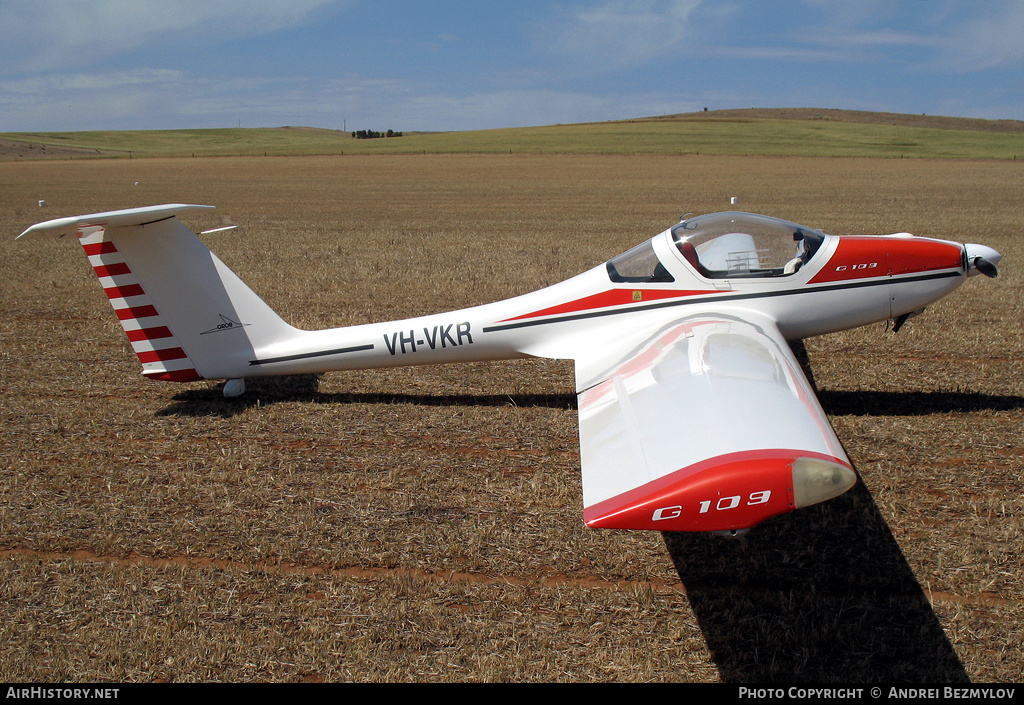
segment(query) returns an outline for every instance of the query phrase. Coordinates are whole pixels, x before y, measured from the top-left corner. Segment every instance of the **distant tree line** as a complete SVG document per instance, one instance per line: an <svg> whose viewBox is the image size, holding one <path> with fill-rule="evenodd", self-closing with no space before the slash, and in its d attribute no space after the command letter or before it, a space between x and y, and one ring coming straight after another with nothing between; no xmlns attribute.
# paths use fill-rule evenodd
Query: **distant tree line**
<svg viewBox="0 0 1024 705"><path fill-rule="evenodd" d="M351 134L352 138L359 139L367 139L384 138L399 137L403 136L403 132L397 132L389 128L386 132L381 132L369 130L363 130L353 131Z"/></svg>

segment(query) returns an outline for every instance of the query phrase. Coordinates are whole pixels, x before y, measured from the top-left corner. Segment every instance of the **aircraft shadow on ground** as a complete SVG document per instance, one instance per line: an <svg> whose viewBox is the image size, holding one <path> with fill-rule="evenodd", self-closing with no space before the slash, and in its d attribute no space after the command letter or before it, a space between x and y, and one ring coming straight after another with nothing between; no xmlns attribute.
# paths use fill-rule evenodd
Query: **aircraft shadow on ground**
<svg viewBox="0 0 1024 705"><path fill-rule="evenodd" d="M576 409L577 401L575 393L555 394L496 394L490 395L462 394L348 393L320 393L319 388L319 374L248 379L246 394L230 399L224 398L220 388L192 389L175 395L171 404L157 412L157 416L221 417L228 418L239 414L252 407L296 401L323 404L405 404L427 406L487 406L500 407L507 406Z"/></svg>
<svg viewBox="0 0 1024 705"><path fill-rule="evenodd" d="M203 416L232 417L251 407L298 401L326 404L406 404L432 406L510 406L575 409L577 405L576 393L552 394L497 394L489 395L467 394L323 393L319 391L319 373L247 380L248 392L234 399L224 398L219 388L191 389L175 395L171 404L158 412L158 416ZM902 416L957 412L962 413L978 411L1024 409L1024 397L952 392L871 392L818 390L818 397L829 415Z"/></svg>
<svg viewBox="0 0 1024 705"><path fill-rule="evenodd" d="M703 534L663 533L663 537L723 681L736 683L821 682L869 683L964 682L970 680L896 541L862 481L840 498L768 520L736 540Z"/></svg>

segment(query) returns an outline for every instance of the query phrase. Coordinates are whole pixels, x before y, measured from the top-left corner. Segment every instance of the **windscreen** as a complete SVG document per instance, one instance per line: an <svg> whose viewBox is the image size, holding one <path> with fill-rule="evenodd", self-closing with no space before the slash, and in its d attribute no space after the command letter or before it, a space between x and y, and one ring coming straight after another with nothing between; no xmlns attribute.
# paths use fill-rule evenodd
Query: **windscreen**
<svg viewBox="0 0 1024 705"><path fill-rule="evenodd" d="M619 283L650 283L671 282L675 280L658 258L654 250L652 241L648 240L607 262L606 266L611 281Z"/></svg>

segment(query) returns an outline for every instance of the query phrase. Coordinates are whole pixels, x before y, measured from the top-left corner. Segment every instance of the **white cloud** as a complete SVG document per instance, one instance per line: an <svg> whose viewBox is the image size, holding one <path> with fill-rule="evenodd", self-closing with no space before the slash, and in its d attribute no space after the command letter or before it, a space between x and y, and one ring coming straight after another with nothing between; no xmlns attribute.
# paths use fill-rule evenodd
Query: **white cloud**
<svg viewBox="0 0 1024 705"><path fill-rule="evenodd" d="M948 38L948 46L956 53L949 56L951 63L959 64L962 69L977 70L1018 65L1024 61L1024 4L1017 0L1001 3L980 3L976 5L977 11L975 15L951 29Z"/></svg>
<svg viewBox="0 0 1024 705"><path fill-rule="evenodd" d="M805 5L816 12L814 25L803 28L800 35L804 41L825 46L859 51L862 60L886 60L886 54L872 56L872 52L882 50L923 49L928 51L915 54L914 65L926 71L954 71L961 73L1018 65L1024 60L1024 4L1017 0L987 0L983 2L968 0L947 0L943 2L900 3L889 0L857 0L853 2L837 2L833 0L803 0Z"/></svg>
<svg viewBox="0 0 1024 705"><path fill-rule="evenodd" d="M26 78L0 81L0 130L16 131L80 129L83 124L99 129L147 127L145 121L135 122L140 116L170 115L175 113L174 101L184 86L191 84L185 75L178 71L161 69L139 69L128 71L43 75ZM111 116L122 123L113 126Z"/></svg>
<svg viewBox="0 0 1024 705"><path fill-rule="evenodd" d="M576 7L552 18L545 18L543 28L538 29L536 39L544 52L563 58L578 68L584 67L590 71L640 67L675 50L690 38L690 17L702 0L605 0L596 6Z"/></svg>
<svg viewBox="0 0 1024 705"><path fill-rule="evenodd" d="M121 71L51 75L0 81L0 131L56 131L86 129L157 129L231 127L240 123L245 127L295 125L341 128L346 120L376 129L382 120L395 129L414 129L399 125L399 109L407 111L413 96L412 87L404 81L351 78L317 81L301 77L246 77L200 76L176 70L141 69Z"/></svg>
<svg viewBox="0 0 1024 705"><path fill-rule="evenodd" d="M696 105L681 103L679 96L640 91L604 95L582 91L556 91L539 89L484 91L464 94L426 89L406 81L350 78L317 81L299 77L271 78L203 77L172 70L140 69L131 71L69 74L0 81L0 131L53 131L87 129L153 129L258 126L306 125L330 128L420 130L470 130L537 124L582 122L660 114L699 109Z"/></svg>
<svg viewBox="0 0 1024 705"><path fill-rule="evenodd" d="M153 0L17 0L3 4L0 10L0 60L8 75L42 71L65 70L157 42L186 44L200 38L234 38L256 35L289 27L301 22L313 12L337 0Z"/></svg>

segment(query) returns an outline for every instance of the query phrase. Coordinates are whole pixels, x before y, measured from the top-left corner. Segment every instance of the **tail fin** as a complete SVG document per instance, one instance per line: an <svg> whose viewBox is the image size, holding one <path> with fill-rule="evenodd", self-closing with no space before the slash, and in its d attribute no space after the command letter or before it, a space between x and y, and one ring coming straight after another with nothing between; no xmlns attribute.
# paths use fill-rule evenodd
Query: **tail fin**
<svg viewBox="0 0 1024 705"><path fill-rule="evenodd" d="M205 211L213 207L173 204L56 219L35 225L18 237L74 233L81 243L139 359L145 376L153 379L184 382L205 379L227 379L245 377L256 350L300 333L280 318L197 238L176 216Z"/></svg>

